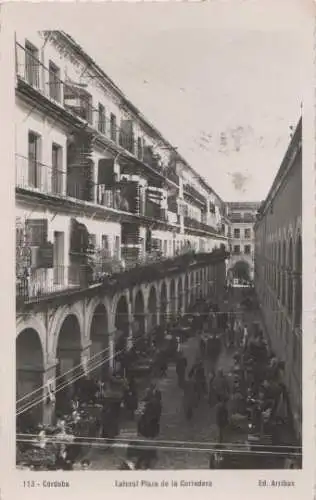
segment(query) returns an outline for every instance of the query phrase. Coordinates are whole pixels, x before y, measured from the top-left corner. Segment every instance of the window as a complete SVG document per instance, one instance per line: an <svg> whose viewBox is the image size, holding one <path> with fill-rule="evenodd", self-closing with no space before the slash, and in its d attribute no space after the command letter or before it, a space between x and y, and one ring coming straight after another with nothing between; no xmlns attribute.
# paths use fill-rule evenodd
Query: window
<svg viewBox="0 0 316 500"><path fill-rule="evenodd" d="M51 61L49 61L49 97L58 102L62 101L61 100L61 92L60 73L60 69Z"/></svg>
<svg viewBox="0 0 316 500"><path fill-rule="evenodd" d="M117 133L116 116L112 113L111 112L110 121L110 136L112 141L116 142L117 140Z"/></svg>
<svg viewBox="0 0 316 500"><path fill-rule="evenodd" d="M251 246L249 245L245 245L244 248L244 254L249 255L250 255L251 251Z"/></svg>
<svg viewBox="0 0 316 500"><path fill-rule="evenodd" d="M233 253L236 254L240 254L240 245L234 245L233 249Z"/></svg>
<svg viewBox="0 0 316 500"><path fill-rule="evenodd" d="M101 240L102 249L107 250L109 249L109 239L108 235L102 235L102 242Z"/></svg>
<svg viewBox="0 0 316 500"><path fill-rule="evenodd" d="M39 161L40 151L40 136L32 132L29 132L28 137L28 186L39 189L41 186L41 165Z"/></svg>
<svg viewBox="0 0 316 500"><path fill-rule="evenodd" d="M99 102L98 109L98 130L103 134L105 134L105 107L101 104Z"/></svg>
<svg viewBox="0 0 316 500"><path fill-rule="evenodd" d="M138 159L142 160L143 158L143 154L142 141L141 137L138 137L137 142L137 155Z"/></svg>
<svg viewBox="0 0 316 500"><path fill-rule="evenodd" d="M52 144L52 194L63 194L63 181L62 160L62 147L56 144Z"/></svg>
<svg viewBox="0 0 316 500"><path fill-rule="evenodd" d="M240 230L239 228L235 228L234 231L234 238L239 239L240 237Z"/></svg>
<svg viewBox="0 0 316 500"><path fill-rule="evenodd" d="M91 124L93 123L93 113L92 96L89 94L88 94L83 98L82 103L82 116L85 120Z"/></svg>
<svg viewBox="0 0 316 500"><path fill-rule="evenodd" d="M120 259L120 236L115 236L114 247L114 258L118 260Z"/></svg>
<svg viewBox="0 0 316 500"><path fill-rule="evenodd" d="M244 235L245 239L250 239L251 237L251 230L250 228L246 228L244 231Z"/></svg>
<svg viewBox="0 0 316 500"><path fill-rule="evenodd" d="M34 87L39 88L39 61L38 57L39 53L37 48L33 45L30 42L26 41L25 46L25 78L28 83Z"/></svg>

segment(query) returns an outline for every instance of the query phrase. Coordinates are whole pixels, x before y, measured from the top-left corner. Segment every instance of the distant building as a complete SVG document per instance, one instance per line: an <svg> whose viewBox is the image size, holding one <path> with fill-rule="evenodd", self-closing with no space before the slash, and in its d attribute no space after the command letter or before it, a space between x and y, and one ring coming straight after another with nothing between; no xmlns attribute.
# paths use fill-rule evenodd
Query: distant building
<svg viewBox="0 0 316 500"><path fill-rule="evenodd" d="M288 389L289 399L294 422L297 432L301 435L302 417L301 413L302 401L302 252L302 120L300 119L278 172L267 197L259 209L258 220L255 226L255 285L272 347L278 357L285 362L285 383Z"/></svg>
<svg viewBox="0 0 316 500"><path fill-rule="evenodd" d="M226 215L227 217L226 232L231 253L230 258L227 262L227 278L228 282L232 282L233 279L238 277L238 267L240 263L246 264L244 265L245 271L248 271L249 277L252 281L254 276L254 223L255 225L257 211L260 205L260 202L226 202Z"/></svg>

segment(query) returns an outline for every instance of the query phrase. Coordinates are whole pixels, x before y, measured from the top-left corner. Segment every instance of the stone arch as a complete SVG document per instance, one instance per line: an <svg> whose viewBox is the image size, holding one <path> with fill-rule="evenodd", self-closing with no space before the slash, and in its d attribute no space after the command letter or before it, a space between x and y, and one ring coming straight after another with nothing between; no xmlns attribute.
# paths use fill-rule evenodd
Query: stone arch
<svg viewBox="0 0 316 500"><path fill-rule="evenodd" d="M186 311L189 305L190 292L190 288L189 273L186 273L184 279L184 291L185 309Z"/></svg>
<svg viewBox="0 0 316 500"><path fill-rule="evenodd" d="M281 283L282 281L281 288L281 302L284 306L285 305L286 299L286 256L287 252L286 245L286 241L285 238L282 242L282 276Z"/></svg>
<svg viewBox="0 0 316 500"><path fill-rule="evenodd" d="M175 316L176 312L176 294L177 290L176 281L174 277L172 279L171 277L169 288L170 286L170 315L172 319Z"/></svg>
<svg viewBox="0 0 316 500"><path fill-rule="evenodd" d="M90 351L91 361L93 365L99 365L93 371L92 376L103 379L107 377L109 373L110 360L109 333L109 314L105 304L99 301L99 303L94 307L89 326L89 332L91 345L90 346Z"/></svg>
<svg viewBox="0 0 316 500"><path fill-rule="evenodd" d="M181 315L183 311L184 301L183 288L183 284L182 279L183 278L179 277L177 285L177 295L178 299L177 312L178 315Z"/></svg>
<svg viewBox="0 0 316 500"><path fill-rule="evenodd" d="M153 285L152 285L149 292L148 301L148 331L150 331L156 326L158 322L157 313L157 287Z"/></svg>
<svg viewBox="0 0 316 500"><path fill-rule="evenodd" d="M280 301L281 297L281 274L282 260L281 241L278 240L277 243L277 247L276 266L277 282L276 286L277 292L277 296Z"/></svg>
<svg viewBox="0 0 316 500"><path fill-rule="evenodd" d="M56 377L58 377L58 385L64 385L64 389L56 393L56 410L62 412L66 412L69 407L69 403L76 389L77 384L73 379L81 374L82 335L78 316L74 312L67 314L64 318L57 336L56 347L56 356L57 362L56 373Z"/></svg>
<svg viewBox="0 0 316 500"><path fill-rule="evenodd" d="M136 336L139 336L144 334L145 328L145 303L143 291L140 288L135 295L133 311L134 321L134 332Z"/></svg>
<svg viewBox="0 0 316 500"><path fill-rule="evenodd" d="M41 422L43 413L42 414L43 405L41 400L44 395L44 379L43 375L45 367L45 354L40 333L31 327L27 326L20 330L16 339L16 406L17 412L24 411L18 416L17 423L22 433L30 424Z"/></svg>
<svg viewBox="0 0 316 500"><path fill-rule="evenodd" d="M287 266L287 308L290 316L292 315L293 307L293 253L293 241L292 237L290 237L288 245Z"/></svg>
<svg viewBox="0 0 316 500"><path fill-rule="evenodd" d="M166 323L167 319L167 315L168 297L168 293L167 286L165 281L162 281L160 288L160 324L163 325Z"/></svg>
<svg viewBox="0 0 316 500"><path fill-rule="evenodd" d="M84 347L84 330L83 326L84 322L83 315L83 311L79 304L77 303L70 306L66 306L62 308L59 308L53 317L49 329L49 333L48 337L52 336L52 346L49 350L53 353L56 359L57 346L59 335L61 329L64 322L67 317L72 315L76 317L80 328L80 332L81 346Z"/></svg>
<svg viewBox="0 0 316 500"><path fill-rule="evenodd" d="M302 314L302 240L300 232L299 232L296 239L295 244L295 259L294 263L295 279L295 286L294 309L295 313L294 316L294 321L296 326L301 326Z"/></svg>
<svg viewBox="0 0 316 500"><path fill-rule="evenodd" d="M44 362L44 369L46 369L48 358L47 354L46 333L46 328L42 320L37 317L36 315L32 316L28 315L27 318L19 319L17 320L16 331L16 339L18 338L21 332L28 329L36 331L40 339L43 353L44 355L43 364Z"/></svg>
<svg viewBox="0 0 316 500"><path fill-rule="evenodd" d="M106 313L107 319L107 331L111 331L111 305L109 299L105 297L101 299L99 297L95 297L95 298L91 300L88 307L86 323L86 327L88 335L90 335L91 329L91 324L96 310L100 305L105 307L104 308Z"/></svg>
<svg viewBox="0 0 316 500"><path fill-rule="evenodd" d="M127 292L122 294L118 295L113 302L114 326L116 330L115 334L114 359L118 362L123 359L125 353L127 348L127 340L129 336L130 324L130 310L128 296Z"/></svg>

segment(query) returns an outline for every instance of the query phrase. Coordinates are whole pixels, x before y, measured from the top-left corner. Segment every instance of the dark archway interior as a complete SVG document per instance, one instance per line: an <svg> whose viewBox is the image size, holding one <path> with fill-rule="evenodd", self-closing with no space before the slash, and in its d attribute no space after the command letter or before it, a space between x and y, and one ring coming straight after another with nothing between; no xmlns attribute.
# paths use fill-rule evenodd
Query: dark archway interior
<svg viewBox="0 0 316 500"><path fill-rule="evenodd" d="M121 296L118 302L116 310L115 323L116 330L117 329L122 331L127 335L128 333L128 325L129 321L128 314L128 306L127 301L125 296Z"/></svg>
<svg viewBox="0 0 316 500"><path fill-rule="evenodd" d="M99 364L92 372L92 377L104 378L108 374L109 364L109 347L108 324L108 317L106 309L104 305L100 304L95 309L91 324L90 337L91 342L90 355L92 359L92 363Z"/></svg>
<svg viewBox="0 0 316 500"><path fill-rule="evenodd" d="M58 338L57 353L58 364L56 370L56 375L58 378L57 386L64 386L63 390L56 392L56 408L57 412L66 412L69 408L71 399L80 380L72 380L82 375L82 370L80 366L81 360L81 343L80 326L77 317L74 315L68 315L65 319L61 327Z"/></svg>
<svg viewBox="0 0 316 500"><path fill-rule="evenodd" d="M157 298L156 291L155 287L152 287L149 296L148 302L149 322L149 331L157 325Z"/></svg>
<svg viewBox="0 0 316 500"><path fill-rule="evenodd" d="M182 308L183 300L183 292L182 281L183 280L179 279L178 284L178 293L177 291L178 299L178 313L180 313Z"/></svg>
<svg viewBox="0 0 316 500"><path fill-rule="evenodd" d="M164 282L161 287L160 308L160 313L161 317L160 321L163 325L166 321L167 300L167 290L166 285Z"/></svg>
<svg viewBox="0 0 316 500"><path fill-rule="evenodd" d="M117 305L115 319L115 326L118 331L116 340L115 345L115 350L116 354L119 353L124 353L126 349L126 344L129 333L129 325L128 304L125 295L120 297Z"/></svg>
<svg viewBox="0 0 316 500"><path fill-rule="evenodd" d="M301 237L299 234L296 244L295 272L297 273L296 280L295 303L295 323L298 327L301 325L302 311L302 244Z"/></svg>
<svg viewBox="0 0 316 500"><path fill-rule="evenodd" d="M43 396L43 381L44 359L42 347L39 335L33 328L27 328L20 333L16 340L16 406L17 412L27 408L25 412L18 417L17 422L18 427L22 430L31 426L40 421L42 416L42 403L33 406L34 402L40 400Z"/></svg>
<svg viewBox="0 0 316 500"><path fill-rule="evenodd" d="M233 266L232 270L232 274L234 279L237 279L243 281L250 281L250 267L248 263L244 261L239 261Z"/></svg>
<svg viewBox="0 0 316 500"><path fill-rule="evenodd" d="M187 274L185 277L185 305L187 309L189 302L189 277Z"/></svg>
<svg viewBox="0 0 316 500"><path fill-rule="evenodd" d="M175 294L176 296L175 282L173 278L170 283L170 302L171 308L170 306L171 311L170 311L172 316L174 315L176 311L175 308L176 303L176 299Z"/></svg>
<svg viewBox="0 0 316 500"><path fill-rule="evenodd" d="M141 291L138 291L138 292L135 299L135 306L134 319L136 324L135 325L135 334L138 335L143 335L144 331L144 302L143 295Z"/></svg>

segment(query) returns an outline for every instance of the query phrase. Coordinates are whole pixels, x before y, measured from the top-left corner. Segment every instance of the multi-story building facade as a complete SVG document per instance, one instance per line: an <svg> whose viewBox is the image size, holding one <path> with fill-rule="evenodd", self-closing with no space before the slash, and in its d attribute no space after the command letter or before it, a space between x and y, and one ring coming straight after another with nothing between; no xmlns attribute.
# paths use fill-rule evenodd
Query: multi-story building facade
<svg viewBox="0 0 316 500"><path fill-rule="evenodd" d="M255 238L254 233L254 223L255 225L257 211L260 205L260 202L227 202L226 206L228 222L226 229L226 234L228 238L231 255L229 260L227 262L227 279L230 283L234 277L234 269L237 263L242 262L248 265L248 273L251 280L253 280L254 272L254 242Z"/></svg>
<svg viewBox="0 0 316 500"><path fill-rule="evenodd" d="M88 370L91 357L113 369L116 352L128 348L139 334L145 335L171 315L182 314L198 296L218 291L224 286L227 240L222 227L223 203L216 194L127 98L104 72L68 34L56 32L17 33L15 46L16 68L15 122L16 126L16 269L17 291L17 408L20 412L38 396L44 397L48 390L55 390L57 376L66 381L75 366ZM46 421L51 415L44 403L36 408Z"/></svg>
<svg viewBox="0 0 316 500"><path fill-rule="evenodd" d="M301 414L302 390L302 242L302 120L298 124L282 163L267 197L260 207L257 221L255 227L255 285L272 347L278 357L285 362L284 381L288 389L291 412L297 432L301 434L302 418Z"/></svg>

